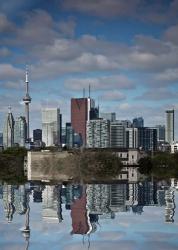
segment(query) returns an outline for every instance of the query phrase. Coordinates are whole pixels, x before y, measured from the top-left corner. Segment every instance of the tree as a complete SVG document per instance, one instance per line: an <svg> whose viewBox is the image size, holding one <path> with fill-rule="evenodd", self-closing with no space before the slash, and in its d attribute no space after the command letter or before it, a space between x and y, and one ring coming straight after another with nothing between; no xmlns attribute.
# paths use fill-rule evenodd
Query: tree
<svg viewBox="0 0 178 250"><path fill-rule="evenodd" d="M151 173L153 169L153 165L151 157L148 156L148 157L141 158L138 163L139 167L139 171L141 174L150 175L150 173Z"/></svg>

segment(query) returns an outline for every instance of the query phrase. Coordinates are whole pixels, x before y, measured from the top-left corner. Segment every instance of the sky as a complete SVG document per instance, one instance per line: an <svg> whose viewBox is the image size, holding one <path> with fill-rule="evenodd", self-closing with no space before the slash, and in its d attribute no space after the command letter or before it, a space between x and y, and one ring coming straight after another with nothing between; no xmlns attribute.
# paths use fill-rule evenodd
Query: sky
<svg viewBox="0 0 178 250"><path fill-rule="evenodd" d="M87 97L89 83L91 87L91 95L99 105L101 112L116 112L118 119L132 119L139 116L143 116L146 126L154 126L158 124L165 124L165 110L174 108L177 110L178 104L178 0L96 0L33 0L29 1L19 0L8 1L0 0L0 131L2 131L4 120L8 111L8 106L11 106L14 117L24 114L24 106L21 101L25 94L25 70L27 63L29 68L30 93L32 100L30 107L30 114L31 130L41 127L41 108L46 107L59 107L63 116L63 123L70 121L70 98L75 97L83 97L83 87ZM176 140L178 138L178 115L176 110L175 117Z"/></svg>

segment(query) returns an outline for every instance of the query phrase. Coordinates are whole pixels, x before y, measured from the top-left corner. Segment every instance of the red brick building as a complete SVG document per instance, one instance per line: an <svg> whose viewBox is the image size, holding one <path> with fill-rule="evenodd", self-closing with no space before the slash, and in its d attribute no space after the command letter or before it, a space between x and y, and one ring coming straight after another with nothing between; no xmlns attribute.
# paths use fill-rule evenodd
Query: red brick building
<svg viewBox="0 0 178 250"><path fill-rule="evenodd" d="M84 146L86 143L86 124L88 117L88 98L72 98L71 101L71 120L72 128L73 128L75 133L77 133L81 136L83 144Z"/></svg>

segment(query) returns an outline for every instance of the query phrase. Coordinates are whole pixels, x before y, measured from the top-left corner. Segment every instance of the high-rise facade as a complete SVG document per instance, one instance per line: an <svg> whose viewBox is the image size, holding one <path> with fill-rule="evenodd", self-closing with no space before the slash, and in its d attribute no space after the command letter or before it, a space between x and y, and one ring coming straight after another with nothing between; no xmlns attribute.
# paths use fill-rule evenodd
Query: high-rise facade
<svg viewBox="0 0 178 250"><path fill-rule="evenodd" d="M111 121L98 119L99 120L91 120L87 122L87 147L90 148L109 148L110 146L110 122Z"/></svg>
<svg viewBox="0 0 178 250"><path fill-rule="evenodd" d="M138 129L138 147L146 151L156 151L157 149L157 130L155 128L141 127L139 128Z"/></svg>
<svg viewBox="0 0 178 250"><path fill-rule="evenodd" d="M12 114L11 110L9 107L9 111L5 120L3 134L3 144L4 148L13 147L14 143L14 125L15 123L14 118Z"/></svg>
<svg viewBox="0 0 178 250"><path fill-rule="evenodd" d="M66 147L69 148L73 148L74 144L74 131L71 125L71 123L66 123Z"/></svg>
<svg viewBox="0 0 178 250"><path fill-rule="evenodd" d="M105 119L103 120L108 120L112 122L116 121L116 113L112 112L114 113L100 113L100 118Z"/></svg>
<svg viewBox="0 0 178 250"><path fill-rule="evenodd" d="M86 125L89 120L98 118L98 112L96 107L95 109L95 104L93 99L89 98L72 98L71 101L71 123L75 133L79 134L79 135L81 139L81 143L84 147L86 144Z"/></svg>
<svg viewBox="0 0 178 250"><path fill-rule="evenodd" d="M110 125L110 147L113 148L124 148L126 147L126 143L125 130L126 127L124 123L120 121L114 121L116 122L111 122Z"/></svg>
<svg viewBox="0 0 178 250"><path fill-rule="evenodd" d="M166 142L169 142L167 143L172 144L174 141L174 109L170 110L166 110L165 113L166 111L166 129L165 133L166 137Z"/></svg>
<svg viewBox="0 0 178 250"><path fill-rule="evenodd" d="M3 133L0 133L0 146L4 145L3 144Z"/></svg>
<svg viewBox="0 0 178 250"><path fill-rule="evenodd" d="M144 119L141 117L136 117L138 118L134 118L133 121L133 127L137 128L142 127L144 127Z"/></svg>
<svg viewBox="0 0 178 250"><path fill-rule="evenodd" d="M156 125L155 127L157 130L157 141L160 142L165 142L165 125Z"/></svg>
<svg viewBox="0 0 178 250"><path fill-rule="evenodd" d="M25 114L26 118L27 130L27 137L26 139L28 143L30 140L30 129L29 114L29 106L31 102L31 98L29 94L29 84L28 75L28 71L26 68L26 78L25 82L26 86L26 90L25 97L24 96L23 101L25 105Z"/></svg>
<svg viewBox="0 0 178 250"><path fill-rule="evenodd" d="M36 141L42 141L42 130L40 129L37 129L33 130L33 139L34 143Z"/></svg>
<svg viewBox="0 0 178 250"><path fill-rule="evenodd" d="M60 109L58 108L46 108L42 110L42 140L45 144L47 146L59 146L61 143L61 119Z"/></svg>
<svg viewBox="0 0 178 250"><path fill-rule="evenodd" d="M126 148L136 148L134 149L138 148L138 128L127 128L125 129L126 135Z"/></svg>
<svg viewBox="0 0 178 250"><path fill-rule="evenodd" d="M27 134L26 136L27 130L27 126L25 117L21 116L19 117L15 120L14 133L14 144L18 144L19 146L24 147L25 145Z"/></svg>

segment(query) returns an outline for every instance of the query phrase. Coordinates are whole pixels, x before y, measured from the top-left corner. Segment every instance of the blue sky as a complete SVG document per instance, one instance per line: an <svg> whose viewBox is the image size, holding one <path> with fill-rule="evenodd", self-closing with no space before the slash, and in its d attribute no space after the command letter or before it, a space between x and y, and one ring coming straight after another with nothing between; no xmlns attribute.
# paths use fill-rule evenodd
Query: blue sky
<svg viewBox="0 0 178 250"><path fill-rule="evenodd" d="M92 95L100 106L101 111L117 112L117 119L132 119L137 116L144 116L146 126L152 126L165 123L165 110L173 107L177 109L178 103L178 0L169 1L165 0L150 1L144 0L94 0L54 0L50 1L38 0L25 1L21 0L6 1L1 0L0 7L0 132L3 128L3 122L10 104L15 117L25 112L21 101L24 95L25 65L29 64L30 91L32 102L30 107L31 129L41 127L41 108L47 106L59 106L63 115L63 122L70 121L70 98L82 96L83 87L87 89L91 83ZM178 138L177 121L176 117L176 133Z"/></svg>

